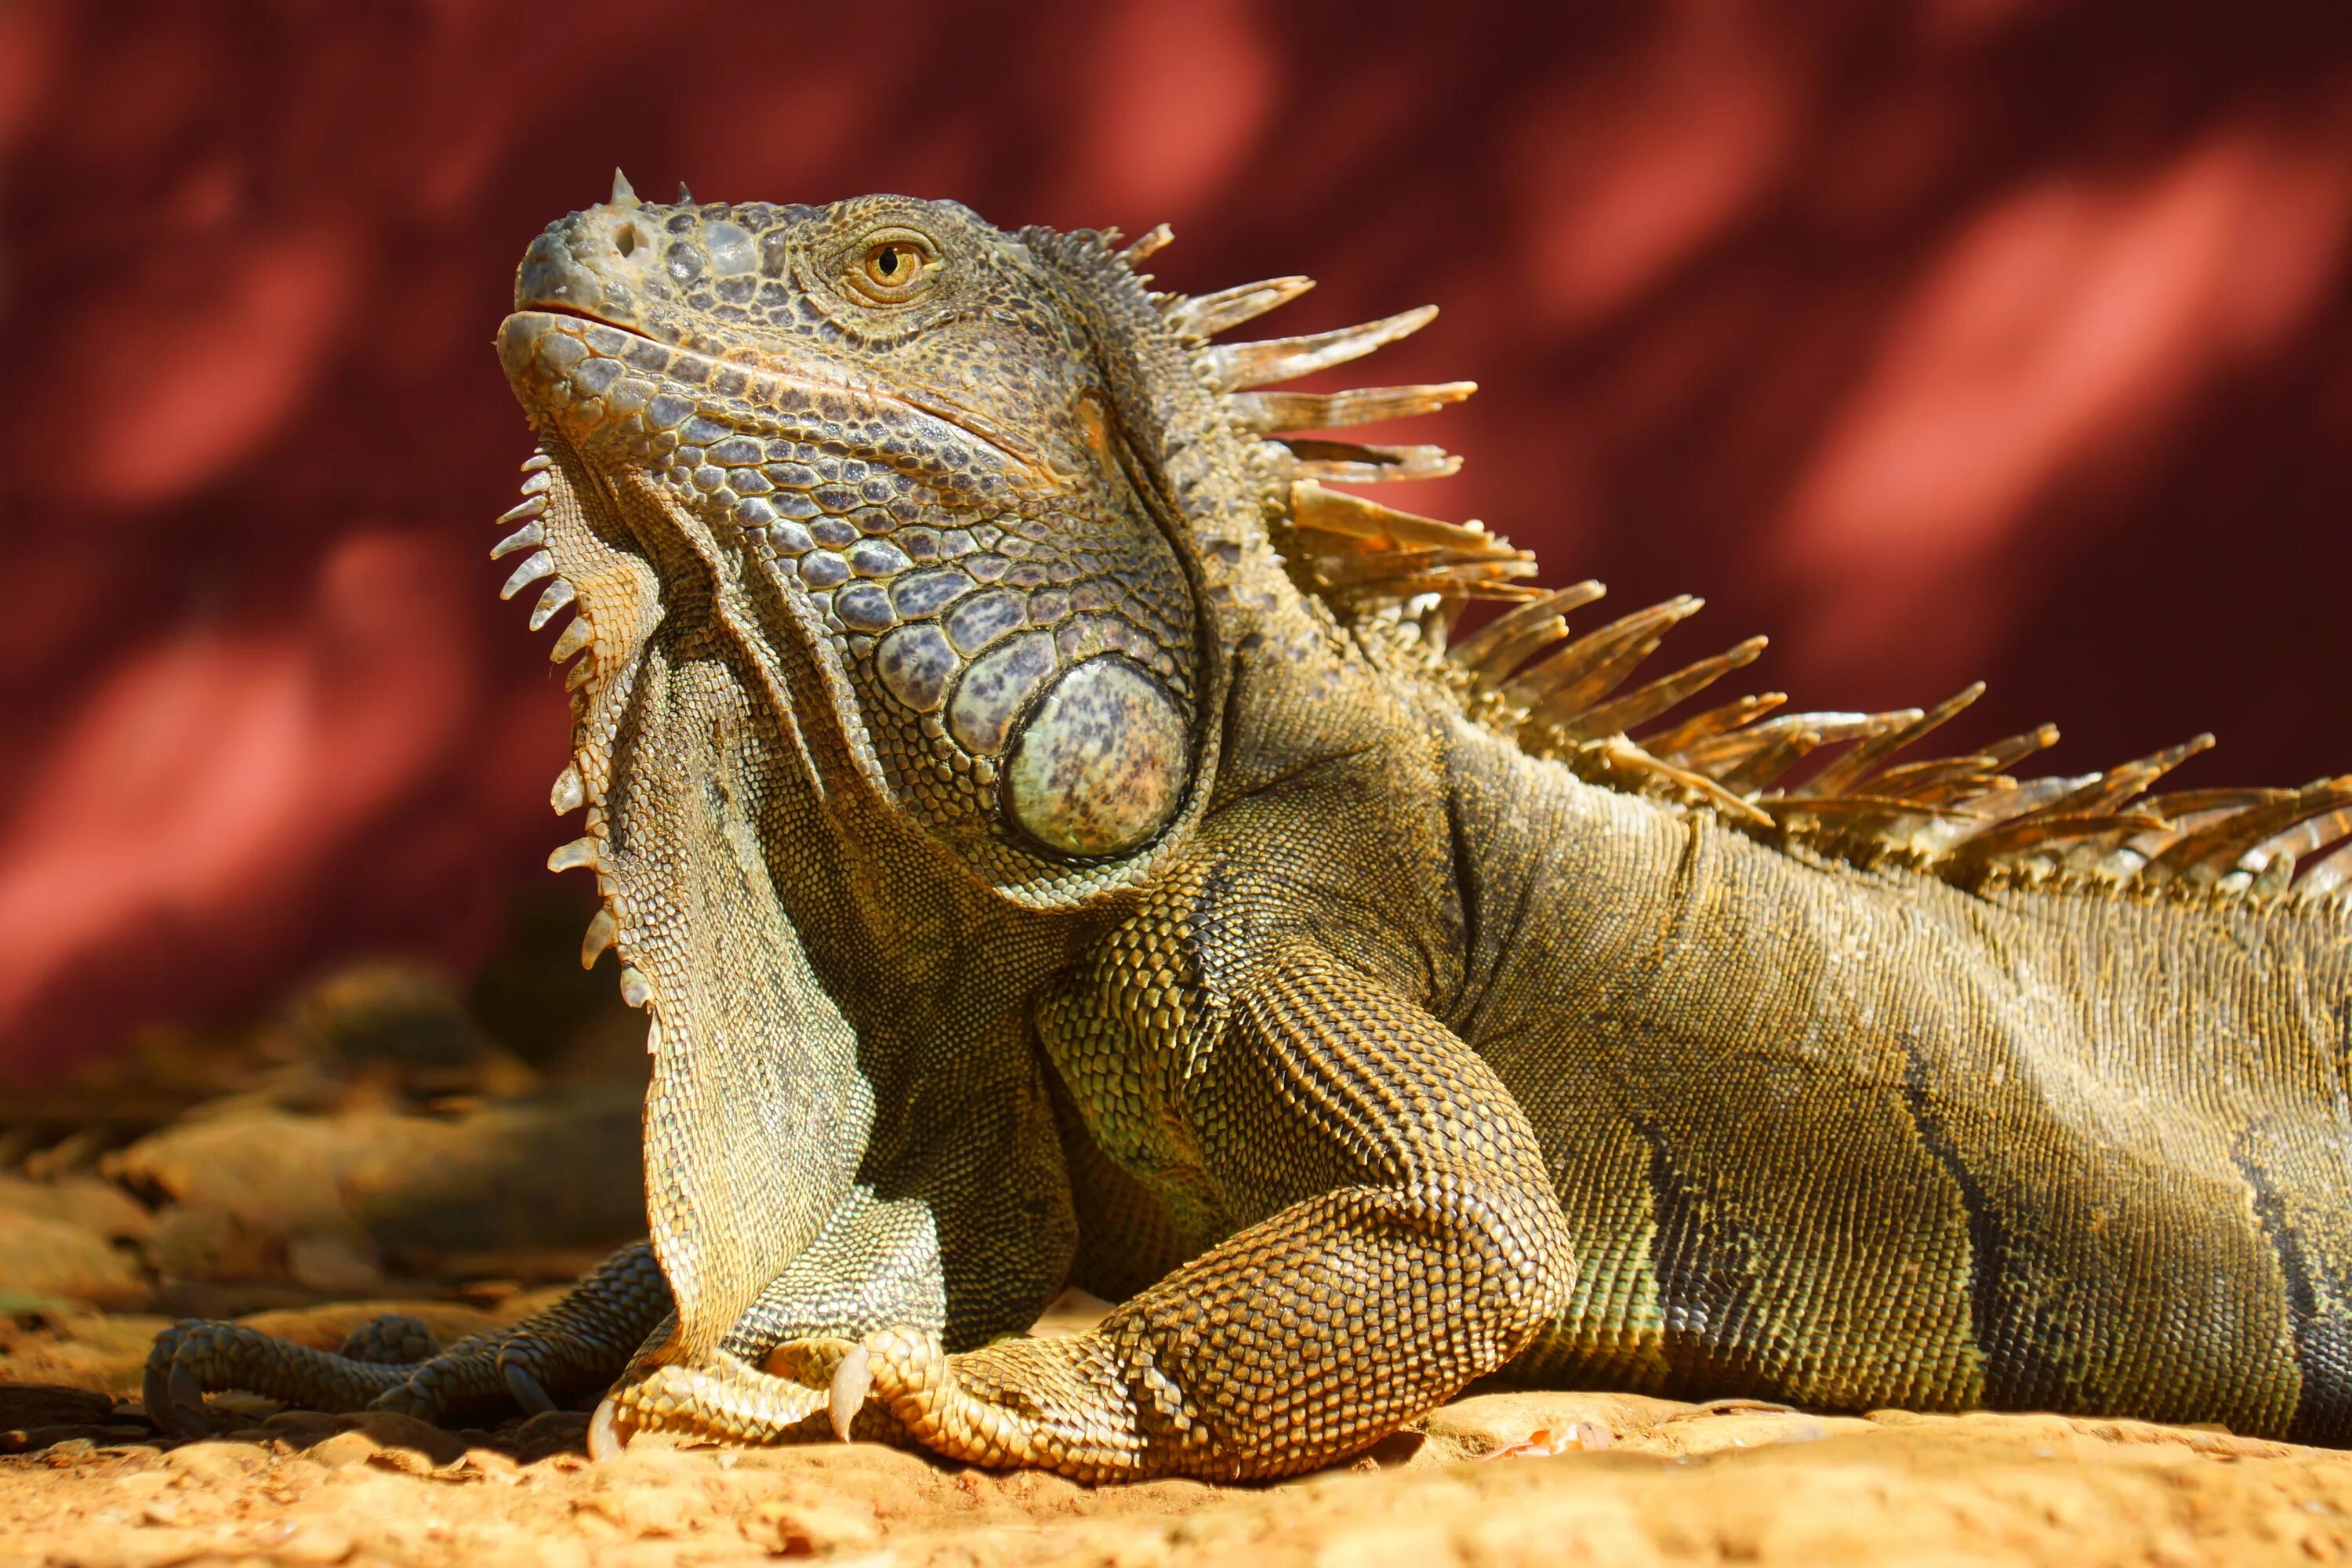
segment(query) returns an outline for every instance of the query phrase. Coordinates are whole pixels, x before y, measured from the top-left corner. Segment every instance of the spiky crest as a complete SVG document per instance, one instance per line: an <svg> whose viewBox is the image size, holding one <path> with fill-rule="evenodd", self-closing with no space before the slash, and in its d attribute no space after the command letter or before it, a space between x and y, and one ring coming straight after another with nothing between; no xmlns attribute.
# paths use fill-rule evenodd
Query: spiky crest
<svg viewBox="0 0 2352 1568"><path fill-rule="evenodd" d="M2130 892L2173 891L2352 907L2352 773L2294 788L2146 792L2213 740L2208 734L2101 773L2021 778L2008 771L2058 740L2049 724L1967 754L1897 763L1894 759L1976 700L1980 682L1927 710L1778 714L1784 693L1749 695L1677 720L1672 710L1764 651L1760 636L1631 689L1620 689L1701 601L1681 596L1572 637L1566 616L1602 596L1597 582L1549 592L1533 586L1534 557L1477 522L1446 523L1325 487L1452 474L1460 460L1436 447L1360 445L1311 433L1428 413L1467 397L1475 383L1360 388L1328 394L1254 390L1349 362L1419 330L1437 313L1433 306L1319 334L1225 344L1207 341L1298 297L1313 280L1288 276L1196 296L1153 294L1164 323L1193 352L1197 374L1281 484L1275 538L1297 581L1346 623L1454 694L1472 719L1593 782L1700 809L1789 849L1864 865L1902 862L1966 888L2021 880ZM1463 605L1475 597L1515 601L1512 607L1459 641L1449 637ZM1125 253L1134 260L1166 242L1164 227ZM1791 770L1822 752L1831 758L1796 783Z"/></svg>

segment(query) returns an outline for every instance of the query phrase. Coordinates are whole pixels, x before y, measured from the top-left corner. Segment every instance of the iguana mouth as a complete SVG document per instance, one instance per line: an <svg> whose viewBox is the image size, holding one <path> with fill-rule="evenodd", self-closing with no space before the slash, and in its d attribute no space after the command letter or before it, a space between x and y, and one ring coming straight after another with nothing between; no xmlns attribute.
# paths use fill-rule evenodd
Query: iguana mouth
<svg viewBox="0 0 2352 1568"><path fill-rule="evenodd" d="M569 384L563 406L597 397L623 424L646 403L614 402L606 391L579 384L582 367L608 361L616 366L603 387L637 381L655 388L647 397L692 395L704 416L730 424L728 403L740 415L748 394L751 412L782 417L778 426L740 429L745 435L825 437L824 425L841 423L826 415L884 405L950 428L989 458L1035 485L1051 481L1049 468L1034 444L936 391L865 384L825 375L808 364L739 358L663 339L640 326L577 304L528 300L519 293L517 310L502 321L498 336L502 361L520 391L526 385L521 375L538 368L545 389ZM574 338L589 351L586 359L533 368L528 356L552 334ZM888 461L888 454L874 452L868 460Z"/></svg>

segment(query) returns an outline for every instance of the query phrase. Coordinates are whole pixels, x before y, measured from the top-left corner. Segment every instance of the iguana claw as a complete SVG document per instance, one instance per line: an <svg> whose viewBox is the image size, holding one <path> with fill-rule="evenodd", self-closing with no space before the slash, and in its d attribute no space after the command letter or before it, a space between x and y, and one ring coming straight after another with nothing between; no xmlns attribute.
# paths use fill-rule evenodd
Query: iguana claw
<svg viewBox="0 0 2352 1568"><path fill-rule="evenodd" d="M828 1410L831 1426L841 1442L852 1441L852 1421L864 1405L873 1382L869 1352L862 1342L845 1353L835 1369L829 1387Z"/></svg>
<svg viewBox="0 0 2352 1568"><path fill-rule="evenodd" d="M210 1430L201 1384L193 1368L184 1363L175 1362L168 1373L168 1422L159 1419L157 1423L186 1437L208 1434ZM147 1402L151 1417L158 1416L154 1403L151 1397Z"/></svg>
<svg viewBox="0 0 2352 1568"><path fill-rule="evenodd" d="M539 1415L558 1409L557 1404L536 1377L519 1363L502 1357L499 1365L502 1379L514 1400L527 1415Z"/></svg>
<svg viewBox="0 0 2352 1568"><path fill-rule="evenodd" d="M600 1400L591 1419L586 1436L586 1446L591 1459L600 1463L616 1458L626 1447L627 1437L620 1431L617 1418L618 1407L614 1396L609 1393Z"/></svg>

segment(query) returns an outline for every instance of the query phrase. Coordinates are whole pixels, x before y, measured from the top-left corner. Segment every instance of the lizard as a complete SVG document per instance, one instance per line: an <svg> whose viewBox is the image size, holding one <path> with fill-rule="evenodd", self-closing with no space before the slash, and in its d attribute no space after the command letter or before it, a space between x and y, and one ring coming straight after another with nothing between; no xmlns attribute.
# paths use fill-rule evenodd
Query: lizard
<svg viewBox="0 0 2352 1568"><path fill-rule="evenodd" d="M1433 309L1300 337L1225 338L1311 286L1295 276L1198 295L1154 290L1141 265L1170 236L996 228L958 204L884 195L813 205L644 202L617 174L610 200L556 220L529 246L496 346L539 442L497 550L569 671L574 746L551 800L583 826L550 861L596 878L583 963L615 951L623 996L648 1015L647 1238L517 1328L438 1348L394 1319L330 1355L229 1324L183 1321L150 1354L148 1407L186 1426L214 1388L436 1416L475 1401L587 1402L598 1455L653 1429L737 1444L875 1436L964 1462L1110 1479L1281 1477L1352 1456L1480 1379L1861 1409L2036 1408L2191 1422L2326 1444L2352 1442L2351 776L2290 789L2149 791L2210 736L2098 773L2020 776L2055 729L1921 762L1898 755L1966 707L1787 713L1777 691L1690 710L1691 698L1759 657L1760 637L1652 679L1635 673L1699 603L1685 596L1570 634L1601 586L1538 587L1533 555L1483 527L1402 511L1355 491L1454 470L1442 448L1339 438L1460 401L1472 383L1279 391L1420 329ZM1021 1331L1070 1282L1118 1303L1093 1331L1052 1339Z"/></svg>

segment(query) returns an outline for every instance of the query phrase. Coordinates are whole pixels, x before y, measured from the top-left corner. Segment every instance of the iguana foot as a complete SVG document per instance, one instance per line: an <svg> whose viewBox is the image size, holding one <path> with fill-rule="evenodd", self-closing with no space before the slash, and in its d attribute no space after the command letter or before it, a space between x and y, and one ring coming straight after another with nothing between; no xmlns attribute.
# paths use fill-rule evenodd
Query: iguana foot
<svg viewBox="0 0 2352 1568"><path fill-rule="evenodd" d="M1097 1332L1059 1339L1011 1338L951 1356L929 1331L899 1328L873 1333L839 1360L828 1401L835 1429L845 1440L854 1414L880 1408L914 1442L947 1458L992 1468L1041 1467L1083 1481L1129 1479L1180 1468L1164 1450L1187 1447L1181 1394L1164 1377L1155 1377L1149 1352ZM1159 1408L1148 1426L1135 1396L1139 1391Z"/></svg>
<svg viewBox="0 0 2352 1568"><path fill-rule="evenodd" d="M609 1384L671 1310L671 1294L648 1243L636 1243L612 1255L560 1301L501 1333L465 1343L416 1367L410 1378L378 1399L373 1406L433 1419L459 1401L505 1396L530 1415L555 1409L562 1403Z"/></svg>
<svg viewBox="0 0 2352 1568"><path fill-rule="evenodd" d="M592 1458L614 1457L637 1434L656 1430L729 1444L767 1444L814 1440L828 1435L828 1404L837 1363L858 1347L847 1339L802 1339L772 1352L763 1371L722 1349L692 1363L667 1363L623 1380L598 1405L588 1434Z"/></svg>
<svg viewBox="0 0 2352 1568"><path fill-rule="evenodd" d="M212 1390L240 1389L310 1408L338 1413L362 1409L413 1372L411 1366L314 1350L238 1324L184 1319L157 1336L147 1359L142 1380L142 1399L148 1415L161 1429L184 1436L207 1436L212 1430L202 1396Z"/></svg>
<svg viewBox="0 0 2352 1568"><path fill-rule="evenodd" d="M640 1242L615 1253L557 1304L499 1333L469 1336L443 1350L417 1320L393 1313L355 1329L338 1353L314 1350L237 1324L186 1320L158 1336L146 1364L142 1394L150 1416L164 1430L196 1436L210 1430L202 1398L205 1393L239 1388L301 1407L337 1412L383 1408L434 1421L457 1405L507 1399L535 1414L610 1383L670 1309L670 1293L647 1245Z"/></svg>

